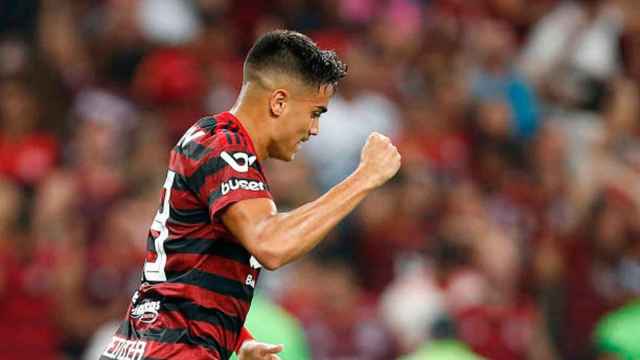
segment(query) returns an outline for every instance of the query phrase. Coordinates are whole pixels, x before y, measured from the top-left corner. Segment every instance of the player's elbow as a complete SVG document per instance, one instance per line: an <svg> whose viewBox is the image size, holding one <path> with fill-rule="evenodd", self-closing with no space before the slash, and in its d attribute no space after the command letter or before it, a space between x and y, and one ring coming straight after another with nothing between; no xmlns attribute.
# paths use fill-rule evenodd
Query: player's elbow
<svg viewBox="0 0 640 360"><path fill-rule="evenodd" d="M263 267L271 271L278 269L287 264L286 256L285 252L279 250L277 246L270 245L268 241L263 241L262 244L255 249L255 253L254 255Z"/></svg>
<svg viewBox="0 0 640 360"><path fill-rule="evenodd" d="M284 265L284 263L277 257L273 255L265 254L260 254L258 255L254 255L259 262L262 266L264 268L268 270L273 271L278 269Z"/></svg>
<svg viewBox="0 0 640 360"><path fill-rule="evenodd" d="M270 270L268 271L273 271L278 269L284 265L284 263L274 258L265 258L265 259L261 261L261 263L265 269Z"/></svg>

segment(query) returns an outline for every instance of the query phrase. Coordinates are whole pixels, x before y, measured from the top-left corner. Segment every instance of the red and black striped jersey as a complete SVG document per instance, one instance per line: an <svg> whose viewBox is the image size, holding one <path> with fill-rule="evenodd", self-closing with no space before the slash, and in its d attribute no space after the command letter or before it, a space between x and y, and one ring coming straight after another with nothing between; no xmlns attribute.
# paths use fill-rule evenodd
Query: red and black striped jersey
<svg viewBox="0 0 640 360"><path fill-rule="evenodd" d="M199 354L210 354L212 358L227 359L233 350L247 314L261 266L223 224L219 216L229 205L242 200L254 198L271 198L268 185L249 135L235 116L227 112L213 116L202 118L187 131L171 152L168 174L163 187L160 206L148 233L148 253L145 261L142 284L132 301L129 317L117 334L128 339L143 339L147 342L147 358L164 358L171 348L163 345L194 349ZM160 349L156 356L148 351L155 348Z"/></svg>

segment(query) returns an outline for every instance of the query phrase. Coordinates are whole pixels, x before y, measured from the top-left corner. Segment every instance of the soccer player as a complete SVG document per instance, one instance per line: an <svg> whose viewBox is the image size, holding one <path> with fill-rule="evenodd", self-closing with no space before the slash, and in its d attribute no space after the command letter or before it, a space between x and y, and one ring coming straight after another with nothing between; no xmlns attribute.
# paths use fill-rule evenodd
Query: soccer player
<svg viewBox="0 0 640 360"><path fill-rule="evenodd" d="M260 162L269 157L287 161L293 160L302 142L319 133L319 119L336 89L337 83L346 73L346 67L333 51L321 50L305 35L291 31L278 30L262 35L250 50L244 63L242 88L236 103L230 111L200 119L183 136L172 151L159 209L150 228L148 239L148 253L144 264L142 283L134 295L126 317L100 359L136 360L147 359L227 359L234 350L241 360L276 360L282 346L257 342L243 326L261 268L277 269L305 255L370 192L390 179L400 168L400 154L388 138L372 132L362 150L360 164L350 176L316 200L287 213L277 212Z"/></svg>

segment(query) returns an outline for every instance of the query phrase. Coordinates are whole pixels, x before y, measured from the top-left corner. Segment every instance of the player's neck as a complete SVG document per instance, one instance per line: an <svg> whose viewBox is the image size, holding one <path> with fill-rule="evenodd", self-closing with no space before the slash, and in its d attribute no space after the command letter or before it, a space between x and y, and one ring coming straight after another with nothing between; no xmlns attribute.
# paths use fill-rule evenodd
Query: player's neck
<svg viewBox="0 0 640 360"><path fill-rule="evenodd" d="M242 124L248 133L249 137L250 137L256 152L257 157L260 161L265 160L268 156L267 145L269 140L265 137L269 134L265 131L261 131L261 127L260 123L259 114L254 110L255 108L243 103L239 101L228 111L235 116Z"/></svg>

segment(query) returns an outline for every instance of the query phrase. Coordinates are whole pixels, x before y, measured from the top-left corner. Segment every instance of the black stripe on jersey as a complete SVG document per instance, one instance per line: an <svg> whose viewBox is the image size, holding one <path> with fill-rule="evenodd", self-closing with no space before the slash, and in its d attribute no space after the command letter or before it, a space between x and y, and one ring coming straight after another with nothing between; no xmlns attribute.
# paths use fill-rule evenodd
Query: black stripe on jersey
<svg viewBox="0 0 640 360"><path fill-rule="evenodd" d="M217 124L217 120L215 117L211 116L207 116L202 118L198 120L197 125L202 129L209 132L213 132Z"/></svg>
<svg viewBox="0 0 640 360"><path fill-rule="evenodd" d="M240 138L239 135L240 130L238 126L234 124L228 123L221 127L222 131L225 135L228 143L232 145L233 141L230 134L233 134L234 139L236 144L241 144Z"/></svg>
<svg viewBox="0 0 640 360"><path fill-rule="evenodd" d="M141 334L145 338L154 341L163 343L174 344L178 343L190 345L195 345L215 349L223 359L227 359L231 356L231 351L224 348L213 338L208 336L195 336L189 333L189 329L172 329L161 328L157 329L148 329Z"/></svg>
<svg viewBox="0 0 640 360"><path fill-rule="evenodd" d="M156 253L155 244L155 238L149 233L147 240L147 251L154 252L152 253Z"/></svg>
<svg viewBox="0 0 640 360"><path fill-rule="evenodd" d="M178 209L170 206L170 216L169 221L175 222L183 224L193 224L210 223L210 220L208 210L199 208L189 209Z"/></svg>
<svg viewBox="0 0 640 360"><path fill-rule="evenodd" d="M188 178L177 172L176 171L175 179L174 177L173 189L181 191L193 191L193 190L190 186L188 180Z"/></svg>
<svg viewBox="0 0 640 360"><path fill-rule="evenodd" d="M148 332L143 332L141 333L136 330L131 321L127 320L122 321L120 325L115 334L117 337L128 340L134 341L139 340L143 341L148 340L146 336ZM97 359L100 360L113 360L103 355ZM162 360L154 358L145 356L142 360ZM148 339L164 343L166 342L162 341L155 338L150 338ZM220 350L217 348L213 348L217 351ZM159 300L164 300L163 298Z"/></svg>
<svg viewBox="0 0 640 360"><path fill-rule="evenodd" d="M161 303L161 313L163 310L170 311L176 311L182 314L187 320L194 321L203 321L215 326L219 326L227 330L237 334L240 333L243 324L243 320L237 317L229 315L217 309L209 308L196 304L187 299L184 299L172 297L162 297L158 299Z"/></svg>
<svg viewBox="0 0 640 360"><path fill-rule="evenodd" d="M119 327L116 331L115 335L121 337L128 339L134 339L134 340L139 338L137 333L135 333L135 330L132 325L129 321L125 319L121 323ZM129 315L127 313L127 319L128 319Z"/></svg>
<svg viewBox="0 0 640 360"><path fill-rule="evenodd" d="M234 136L237 144L241 144L241 141L239 136L237 132L234 132Z"/></svg>
<svg viewBox="0 0 640 360"><path fill-rule="evenodd" d="M196 269L192 269L185 273L183 272L175 273L166 271L167 282L188 284L197 286L212 292L227 296L229 296L248 303L252 299L253 293L253 288L247 286L243 283Z"/></svg>
<svg viewBox="0 0 640 360"><path fill-rule="evenodd" d="M200 160L205 157L210 153L211 153L212 149L197 143L195 140L187 143L182 146L178 145L173 149L177 153L181 154L194 160Z"/></svg>
<svg viewBox="0 0 640 360"><path fill-rule="evenodd" d="M162 343L170 344L175 343L181 343L189 345L198 345L216 350L222 356L226 355L230 356L231 352L223 347L214 339L210 337L205 338L189 336L187 329L171 329L161 328L148 330L140 332L136 331L131 322L127 320L124 320L116 332L116 336L130 340L150 340ZM166 332L186 332L187 338L177 336L177 334L170 334L167 338L162 335ZM151 360L154 358L145 357L144 360ZM159 299L164 303L166 298ZM210 311L208 308L206 311Z"/></svg>
<svg viewBox="0 0 640 360"><path fill-rule="evenodd" d="M228 132L229 126L230 124L227 123L221 128L223 133L223 135L224 133L227 140L227 143L231 145L232 144L232 140L230 134L229 130Z"/></svg>
<svg viewBox="0 0 640 360"><path fill-rule="evenodd" d="M184 176L177 174L176 178L182 183L187 183L188 185L194 192L199 193L200 188L204 185L206 176L212 175L223 169L227 165L225 161L219 157L211 158L206 161L189 177L184 177L184 179L179 179Z"/></svg>
<svg viewBox="0 0 640 360"><path fill-rule="evenodd" d="M164 245L165 251L167 255L176 253L191 254L205 254L217 256L236 261L245 264L249 264L250 258L250 253L238 244L225 241L195 238L179 238L181 239L169 240L165 240ZM151 240L150 245L153 249L154 244Z"/></svg>
<svg viewBox="0 0 640 360"><path fill-rule="evenodd" d="M182 146L178 145L174 147L174 151L190 158L194 160L200 160L208 155L212 150L209 148L198 143L194 141L190 141ZM208 116L200 119L196 122L196 126L202 130L206 132L210 132L214 130L217 123L216 119L212 116Z"/></svg>

